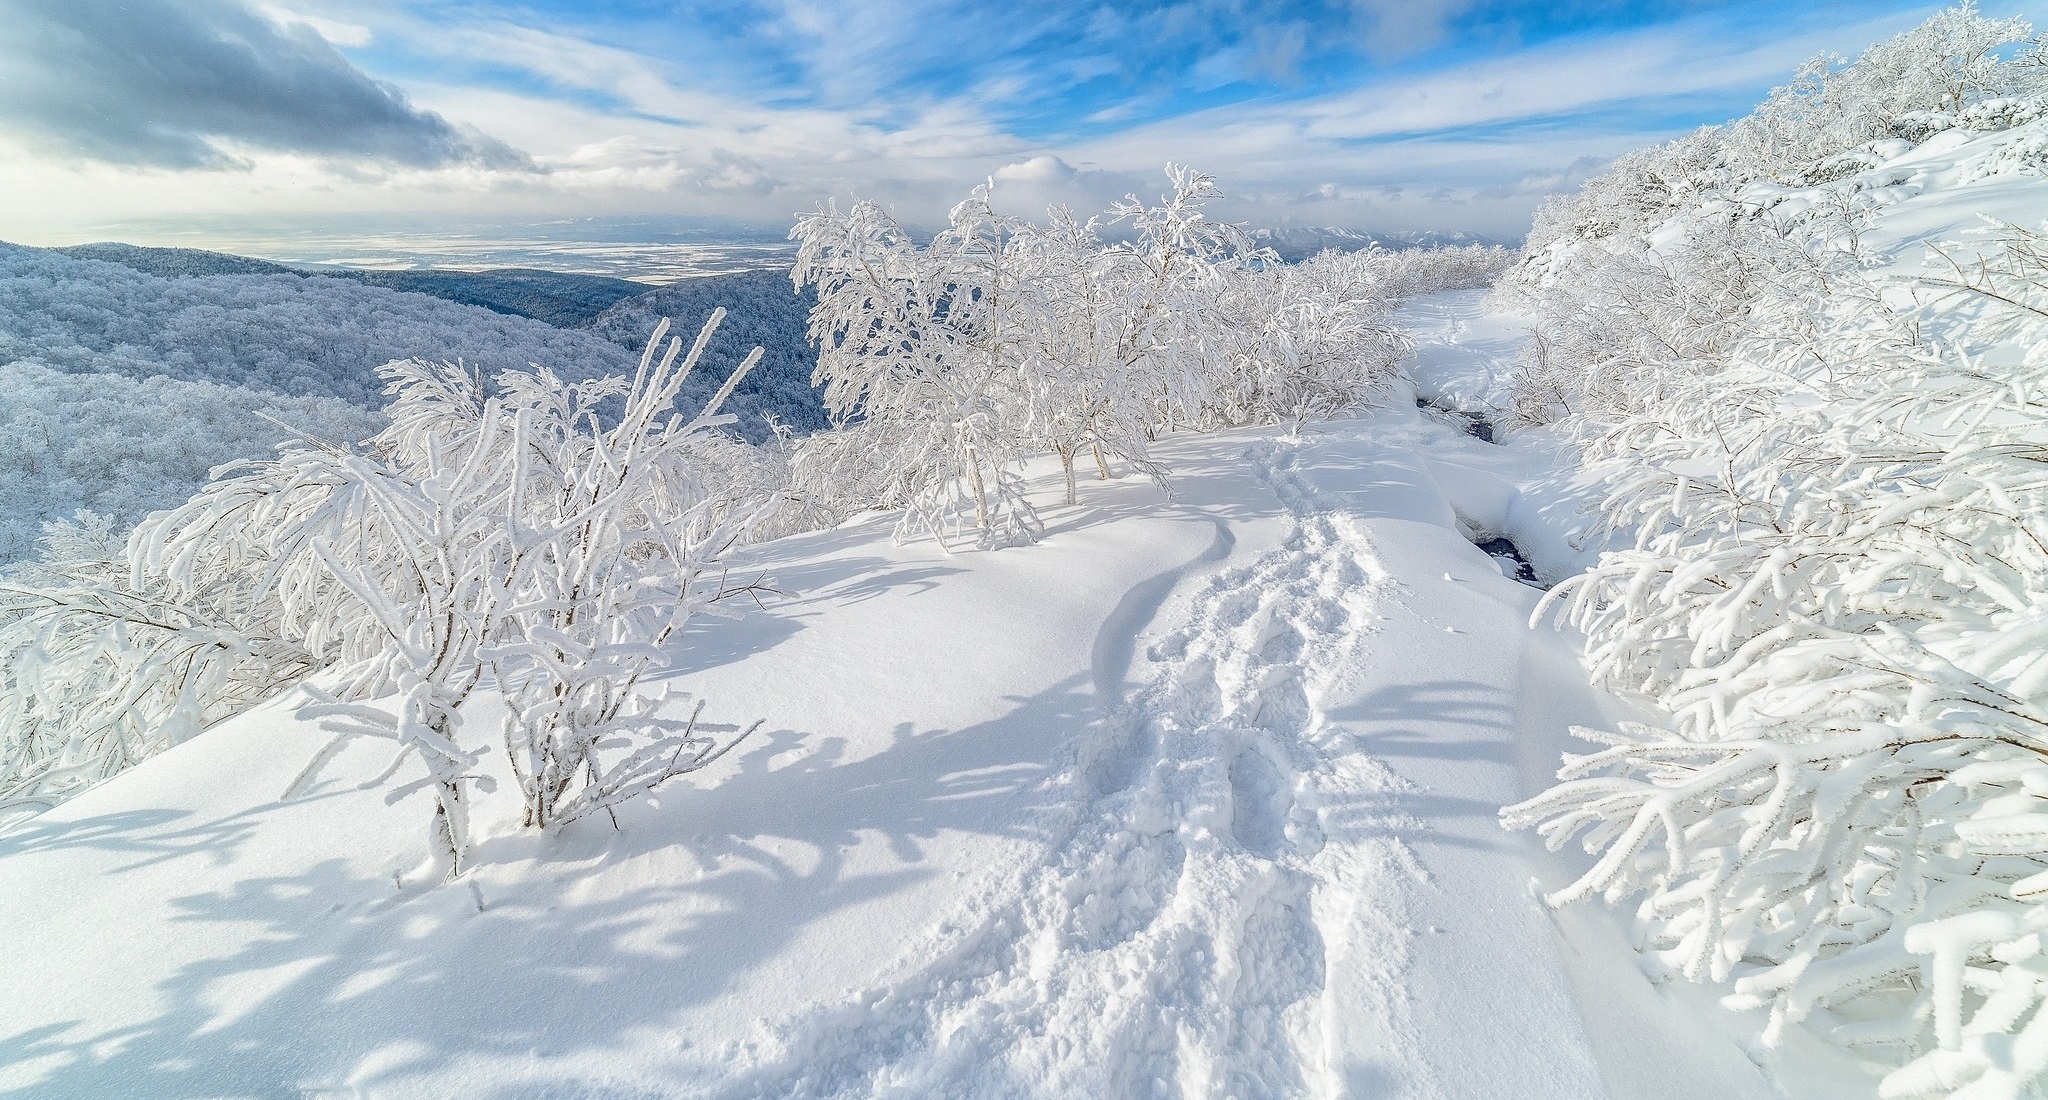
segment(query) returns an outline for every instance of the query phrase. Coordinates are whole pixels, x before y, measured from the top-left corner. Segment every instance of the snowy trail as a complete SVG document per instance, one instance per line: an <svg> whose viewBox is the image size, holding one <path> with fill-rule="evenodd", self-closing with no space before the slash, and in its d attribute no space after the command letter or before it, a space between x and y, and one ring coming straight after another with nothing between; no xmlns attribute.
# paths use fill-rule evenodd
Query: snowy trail
<svg viewBox="0 0 2048 1100"><path fill-rule="evenodd" d="M1242 539L1219 517L1213 544L1191 561L1132 588L1105 623L1093 656L1100 720L1060 779L1063 818L1044 864L1019 868L1026 887L948 917L959 934L912 954L937 961L844 1006L784 1024L778 1071L748 1076L720 1094L1058 1096L1605 1096L1544 917L1529 892L1526 849L1491 823L1494 809L1519 795L1512 705L1529 594L1456 533L1451 509L1407 447L1440 434L1417 422L1387 446L1344 432L1331 439L1255 441L1243 455L1287 517L1283 533ZM1493 655L1433 654L1448 667L1488 669L1488 680L1399 700L1416 679L1414 627ZM1382 741L1407 754L1433 734L1452 763L1427 770L1433 790L1374 754ZM1449 565L1497 595L1422 593L1396 576ZM1127 700L1123 684L1143 630L1148 678Z"/></svg>

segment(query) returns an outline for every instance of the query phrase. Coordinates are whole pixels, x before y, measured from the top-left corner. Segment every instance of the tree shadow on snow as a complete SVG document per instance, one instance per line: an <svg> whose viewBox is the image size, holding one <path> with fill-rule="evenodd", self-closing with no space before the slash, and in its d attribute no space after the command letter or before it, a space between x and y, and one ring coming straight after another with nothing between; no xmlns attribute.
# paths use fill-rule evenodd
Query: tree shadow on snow
<svg viewBox="0 0 2048 1100"><path fill-rule="evenodd" d="M654 1068L681 1083L716 1081L731 1054L689 1048L688 1015L776 967L803 966L804 953L864 944L882 967L940 914L883 910L848 911L919 888L962 870L925 861L934 837L965 833L1045 844L1053 840L1055 809L1042 789L1065 737L1095 716L1086 676L1077 676L983 724L959 730L895 728L876 747L818 731L767 730L694 787L681 780L622 810L617 832L599 815L552 837L512 833L481 839L465 880L451 884L399 883L368 871L378 853L317 861L298 874L230 880L195 870L192 892L171 898L178 930L221 949L151 980L162 1008L142 1022L49 1021L0 1038L0 1061L37 1078L0 1095L41 1098L195 1100L203 1097L356 1096L473 1060L504 1068L502 1097L553 1095L548 1083L586 1089L577 1073L548 1068L561 1055L659 1050ZM195 855L215 844L282 843L266 806L139 840L129 834L167 819L139 811L9 838L10 844L96 844L151 860ZM424 813L417 798L385 810L379 792L348 792L354 813ZM807 994L828 1002L852 992L825 976ZM842 929L788 951L826 922ZM873 973L847 971L844 981L870 983ZM117 881L80 887L120 890Z"/></svg>
<svg viewBox="0 0 2048 1100"><path fill-rule="evenodd" d="M35 1079L0 1096L58 1099L359 1096L481 1062L504 1068L462 1095L640 1095L551 1065L569 1054L600 1058L617 1048L683 1087L713 1085L733 1069L730 1052L690 1047L689 1018L757 979L834 1004L889 964L981 875L1006 873L989 862L963 868L929 861L939 837L980 836L976 859L999 851L989 838L1042 847L1057 842L1067 806L1045 788L1071 761L1073 735L1101 717L1095 679L1121 680L1131 658L1115 639L1097 641L1096 668L1012 704L1001 717L963 729L919 729L880 720L869 730L765 729L712 768L620 809L617 832L600 815L553 836L481 836L462 883L396 882L379 870L394 854L324 844L348 857L315 860L293 875L234 878L196 866L186 892L171 897L177 931L213 948L186 965L136 969L160 1006L146 1020L40 1020L0 1040L0 1080ZM868 520L776 542L771 577L796 596L771 598L739 620L692 624L672 675L720 666L775 647L831 606L929 590L968 565L939 555L857 553L879 530ZM226 863L242 844L291 845L267 802L211 821L183 822L184 812L134 811L0 837L0 850L88 845L136 854L137 864L185 857ZM1159 514L1156 488L1130 477L1110 486L1084 485L1081 508L1090 525L1125 514ZM381 794L328 783L307 797L338 802L322 819L343 828L352 814L413 814L427 831L421 795L387 809ZM843 944L875 960L841 976L761 977ZM1110 630L1140 629L1171 587L1159 584L1118 605ZM848 1038L841 1087L857 1094L875 1056ZM1219 443L1188 465L1237 464L1243 442ZM1257 495L1220 502L1233 515L1279 507ZM1228 554L1229 528L1196 507L1220 532L1199 564ZM731 581L752 580L745 553L736 556ZM121 891L119 880L80 884L81 889ZM1057 516L1050 538L1075 525Z"/></svg>
<svg viewBox="0 0 2048 1100"><path fill-rule="evenodd" d="M1329 806L1329 821L1345 834L1402 820L1433 823L1426 831L1432 842L1464 847L1494 847L1500 802L1469 795L1513 781L1516 763L1513 698L1497 686L1466 680L1443 680L1423 683L1389 685L1326 713L1326 719L1360 750L1381 761L1406 782ZM1393 831L1411 836L1416 830L1396 827Z"/></svg>
<svg viewBox="0 0 2048 1100"><path fill-rule="evenodd" d="M915 595L938 588L941 578L964 570L938 563L894 562L872 557L803 563L759 573L735 570L727 575L726 586L734 590L759 578L779 589L756 596L737 594L726 598L738 601L739 619L700 614L687 624L674 650L675 665L669 676L720 667L772 649L804 629L805 620L825 613L833 607L863 602L886 594Z"/></svg>
<svg viewBox="0 0 2048 1100"><path fill-rule="evenodd" d="M94 849L131 855L135 858L115 869L128 870L191 855L205 855L217 863L228 862L236 848L257 828L260 808L180 828L166 828L173 823L192 816L191 812L171 809L135 809L70 819L47 816L36 817L0 835L0 860L33 853L50 853L79 849Z"/></svg>

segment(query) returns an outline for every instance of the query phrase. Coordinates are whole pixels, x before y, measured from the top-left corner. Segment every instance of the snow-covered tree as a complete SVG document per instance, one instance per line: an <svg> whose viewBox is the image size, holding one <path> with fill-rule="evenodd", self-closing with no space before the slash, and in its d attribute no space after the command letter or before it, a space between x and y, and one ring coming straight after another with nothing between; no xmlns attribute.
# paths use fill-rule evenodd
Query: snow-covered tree
<svg viewBox="0 0 2048 1100"><path fill-rule="evenodd" d="M1116 256L1105 250L1098 234L1099 218L1082 224L1066 209L1054 209L1044 231L1025 230L1015 243L1031 286L1025 313L1020 376L1026 388L1027 427L1036 445L1054 453L1062 463L1068 505L1076 502L1075 461L1081 453L1092 453L1100 478L1109 476L1104 450L1159 476L1162 472L1149 458L1148 446L1153 408L1142 378L1146 348L1132 330Z"/></svg>
<svg viewBox="0 0 2048 1100"><path fill-rule="evenodd" d="M1024 407L1018 392L1018 331L1024 306L1008 267L1014 222L993 212L983 187L952 210L948 227L922 248L876 203L861 200L842 213L835 204L799 218L791 236L800 244L792 280L817 287L810 335L820 348L816 378L832 416L841 424L857 420L875 427L852 440L867 448L865 462L891 488L885 497L906 507L904 527L920 526L942 541L969 520L977 542L987 546L1036 538L1037 516L1023 497L1014 466L1024 455Z"/></svg>
<svg viewBox="0 0 2048 1100"><path fill-rule="evenodd" d="M462 367L405 360L388 366L391 423L366 452L309 444L213 484L185 506L151 518L138 532L146 565L179 584L251 570L260 561L289 635L336 666L305 713L332 721L341 735L308 769L309 776L348 735L389 739L397 750L387 775L414 759L426 773L411 784L435 796L430 842L451 877L461 872L472 791L490 786L480 767L488 751L461 729L461 705L491 675L511 705L504 743L531 827L554 826L603 808L713 760L725 746L660 716L644 691L646 674L665 663L664 643L716 594L704 591L704 572L746 524L748 505L707 484L692 461L695 446L724 422L716 407L754 360L750 358L701 414L687 419L669 413L682 383L722 318L714 312L687 356L658 329L633 377L567 383L544 370L500 374L495 393ZM397 691L396 714L366 701L389 690Z"/></svg>
<svg viewBox="0 0 2048 1100"><path fill-rule="evenodd" d="M1055 208L1041 225L994 213L986 186L953 210L950 226L923 247L873 202L827 207L798 221L796 282L818 287L811 332L821 347L817 379L842 430L809 439L794 460L797 497L906 508L903 531L921 527L943 538L971 519L984 546L1034 536L1039 523L1015 476L1016 465L1030 454L1049 452L1061 459L1072 503L1075 461L1086 452L1106 479L1112 458L1166 482L1149 446L1160 433L1325 414L1356 404L1388 377L1401 345L1384 322L1385 289L1354 261L1332 258L1295 269L1253 249L1244 230L1208 216L1216 181L1185 166L1168 165L1168 193L1150 204L1132 196L1087 221Z"/></svg>
<svg viewBox="0 0 2048 1100"><path fill-rule="evenodd" d="M1209 218L1205 205L1219 193L1214 178L1178 164L1166 166L1170 190L1154 205L1129 197L1084 224L1063 208L1049 211L1047 225L1020 224L1012 236L1029 307L1022 376L1035 441L1062 459L1069 503L1074 502L1074 461L1084 450L1092 455L1100 478L1110 476L1106 457L1120 458L1164 483L1165 471L1149 458L1150 439L1177 426L1209 426L1228 358L1233 317L1228 295L1253 258L1249 237L1238 227ZM1129 235L1105 242L1105 233Z"/></svg>
<svg viewBox="0 0 2048 1100"><path fill-rule="evenodd" d="M1394 329L1389 315L1396 298L1386 287L1381 262L1388 254L1372 252L1343 253L1327 251L1296 265L1269 264L1237 273L1222 294L1218 310L1229 320L1210 351L1224 366L1207 399L1208 415L1226 424L1292 422L1331 417L1369 404L1395 376L1397 363L1408 351L1408 342Z"/></svg>

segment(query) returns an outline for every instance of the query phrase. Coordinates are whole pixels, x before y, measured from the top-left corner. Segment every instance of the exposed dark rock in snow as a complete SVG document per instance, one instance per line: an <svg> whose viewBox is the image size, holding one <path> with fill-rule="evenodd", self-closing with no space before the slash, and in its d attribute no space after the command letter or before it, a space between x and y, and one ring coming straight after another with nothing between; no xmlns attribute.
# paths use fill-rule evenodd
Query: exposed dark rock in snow
<svg viewBox="0 0 2048 1100"><path fill-rule="evenodd" d="M1508 573L1510 563L1513 567L1511 574L1513 579L1537 588L1547 588L1538 578L1533 567L1520 550L1510 539L1498 536L1475 540L1474 545L1500 562L1504 573Z"/></svg>
<svg viewBox="0 0 2048 1100"><path fill-rule="evenodd" d="M1497 443L1493 422L1484 414L1464 411L1437 404L1425 398L1417 398L1416 405L1441 419L1459 426L1467 434L1488 443Z"/></svg>

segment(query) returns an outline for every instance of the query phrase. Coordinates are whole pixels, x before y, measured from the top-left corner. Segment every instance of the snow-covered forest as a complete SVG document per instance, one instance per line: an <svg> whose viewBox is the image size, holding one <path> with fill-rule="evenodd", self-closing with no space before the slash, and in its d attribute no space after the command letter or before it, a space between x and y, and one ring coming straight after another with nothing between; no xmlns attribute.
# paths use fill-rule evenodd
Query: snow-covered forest
<svg viewBox="0 0 2048 1100"><path fill-rule="evenodd" d="M2021 1100L2048 1082L2048 47L2027 23L1960 6L1849 57L1816 57L1744 117L1625 155L1538 209L1525 244L1307 250L1351 232L1250 230L1215 213L1229 181L1169 163L1159 189L1092 212L1013 210L971 182L936 232L856 195L796 216L794 266L635 292L538 280L533 315L199 254L0 249L0 712L0 914L27 997L0 994L0 1091L9 1095L708 1096L1550 1096ZM517 280L449 291L526 301Z"/></svg>
<svg viewBox="0 0 2048 1100"><path fill-rule="evenodd" d="M89 508L127 528L148 512L182 502L222 463L270 456L277 444L300 433L345 444L367 439L382 423L384 363L411 357L463 363L486 374L542 363L566 379L580 380L627 371L662 312L694 325L721 305L731 314L723 338L706 352L710 370L687 385L687 399L701 403L752 345L769 349L764 365L730 401L742 436L760 441L772 434L767 417L806 432L823 424L822 407L807 381L814 361L803 338L804 305L780 275L717 276L613 299L568 328L475 305L477 286L426 285L457 300L363 285L357 279L293 272L279 265L186 250L97 247L50 251L0 244L0 499L0 564L30 556L43 524ZM559 315L566 292L552 289L538 313ZM491 302L507 302L507 286L486 283ZM368 273L371 277L411 275L414 287L426 273Z"/></svg>

